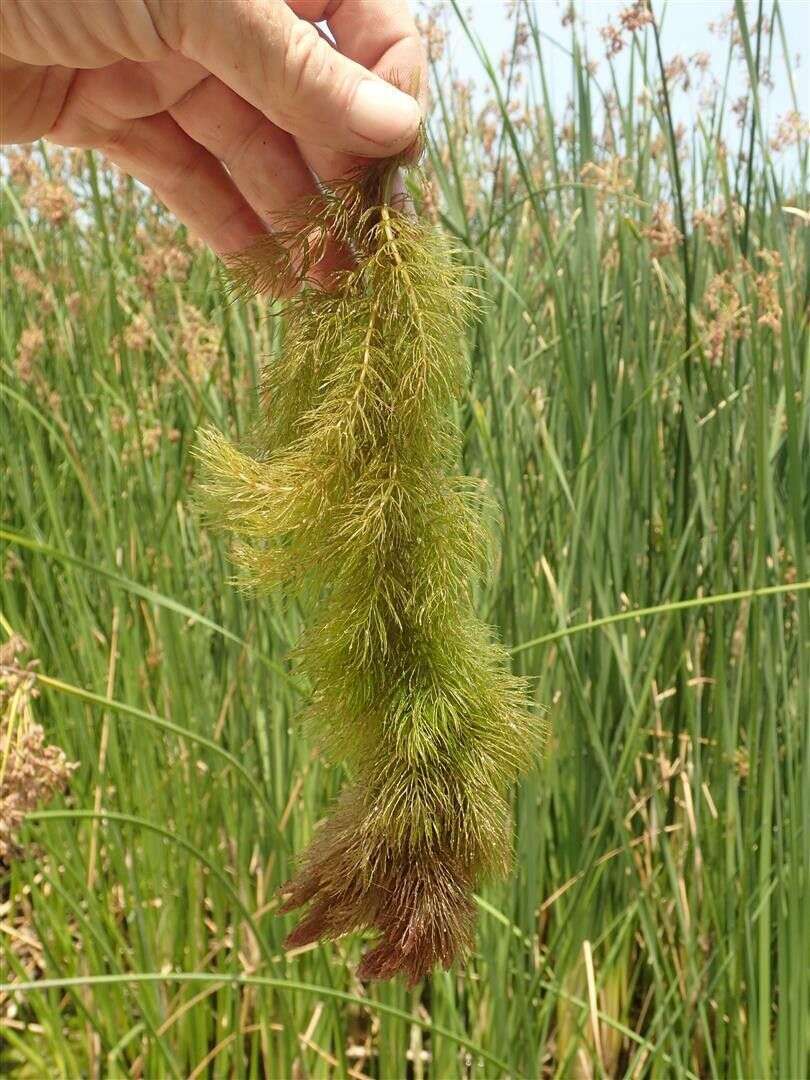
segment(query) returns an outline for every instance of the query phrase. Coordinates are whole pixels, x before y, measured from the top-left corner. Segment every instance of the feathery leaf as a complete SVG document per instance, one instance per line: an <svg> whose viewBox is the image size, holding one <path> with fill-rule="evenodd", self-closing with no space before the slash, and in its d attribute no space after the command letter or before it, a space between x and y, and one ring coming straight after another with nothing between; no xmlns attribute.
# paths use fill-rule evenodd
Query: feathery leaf
<svg viewBox="0 0 810 1080"><path fill-rule="evenodd" d="M392 192L401 160L368 169L284 217L273 234L230 261L235 290L286 295L283 354L263 374L261 448L256 457L237 451L215 432L202 435L199 452L205 464L204 501L213 517L240 538L233 554L252 585L303 590L313 612L296 652L313 690L304 718L308 731L332 759L347 761L353 781L303 857L298 874L283 890L285 912L308 904L307 913L288 939L290 947L369 928L381 936L361 964L360 976L384 978L403 972L412 983L470 946L473 923L471 891L483 877L507 870L510 826L508 787L531 762L542 733L542 720L526 708L524 683L509 672L505 652L493 643L473 612L471 582L487 565L486 496L479 484L453 475L461 440L450 419L465 379L462 332L477 303L442 234L410 215ZM328 290L312 281L329 236L351 247L356 265L334 275Z"/></svg>

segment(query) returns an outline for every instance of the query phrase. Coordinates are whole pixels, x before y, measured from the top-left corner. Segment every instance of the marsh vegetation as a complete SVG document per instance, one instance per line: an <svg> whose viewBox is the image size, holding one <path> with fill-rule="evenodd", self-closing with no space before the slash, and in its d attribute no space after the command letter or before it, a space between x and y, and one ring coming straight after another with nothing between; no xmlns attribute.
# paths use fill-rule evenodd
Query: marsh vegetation
<svg viewBox="0 0 810 1080"><path fill-rule="evenodd" d="M302 614L276 596L251 599L233 588L226 540L204 528L193 506L196 432L207 425L240 442L255 419L260 369L282 330L264 301L229 303L215 263L141 188L94 156L39 148L6 154L3 172L2 475L2 799L15 800L31 767L39 777L40 806L4 836L0 929L4 983L2 1070L15 1076L254 1077L804 1076L810 1067L807 888L810 871L810 572L807 128L796 107L771 130L762 121L767 79L795 79L778 4L757 20L739 4L723 28L730 66L708 71L705 57L664 57L641 4L608 31L597 70L578 49L575 21L544 37L533 7L516 6L510 55L490 60L463 19L425 18L435 74L432 140L421 213L450 234L486 295L483 316L470 322L465 345L470 373L457 416L463 435L460 470L486 480L503 513L495 573L477 592L476 609L497 631L552 725L546 759L515 791L514 873L478 893L475 948L468 964L415 987L358 980L359 939L284 952L291 917L277 917L275 893L343 782L293 726L305 690L288 660ZM481 64L476 89L454 75L444 36L471 34ZM570 63L571 104L562 116L549 106L548 51ZM675 123L675 101L700 83L704 97L689 130ZM728 99L728 71L742 64L751 87L744 103Z"/></svg>

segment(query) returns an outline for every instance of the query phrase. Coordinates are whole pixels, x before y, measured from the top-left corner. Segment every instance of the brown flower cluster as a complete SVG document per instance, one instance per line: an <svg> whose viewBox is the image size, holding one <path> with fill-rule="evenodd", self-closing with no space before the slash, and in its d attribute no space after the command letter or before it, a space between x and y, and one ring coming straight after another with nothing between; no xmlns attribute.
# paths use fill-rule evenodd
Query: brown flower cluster
<svg viewBox="0 0 810 1080"><path fill-rule="evenodd" d="M142 272L138 279L141 286L146 292L152 292L159 281L165 279L175 282L181 282L185 280L191 260L191 255L187 250L175 244L157 244L148 246L138 259Z"/></svg>
<svg viewBox="0 0 810 1080"><path fill-rule="evenodd" d="M164 439L171 444L177 443L181 437L181 432L176 428L165 428L160 426L156 426L144 432L144 448L150 455L154 453L159 445Z"/></svg>
<svg viewBox="0 0 810 1080"><path fill-rule="evenodd" d="M125 346L132 351L143 351L152 339L152 330L148 318L140 311L133 318L123 332L122 339Z"/></svg>
<svg viewBox="0 0 810 1080"><path fill-rule="evenodd" d="M616 55L621 52L627 43L623 34L631 34L642 31L646 27L654 23L653 17L648 0L634 0L634 2L619 12L619 27L615 26L610 20L603 26L599 28L599 33L605 44L606 54L608 58Z"/></svg>
<svg viewBox="0 0 810 1080"><path fill-rule="evenodd" d="M425 183L422 195L422 200L419 212L435 225L440 221L441 197L438 185L434 177L430 177Z"/></svg>
<svg viewBox="0 0 810 1080"><path fill-rule="evenodd" d="M703 312L699 319L708 358L715 364L721 363L727 346L748 338L756 327L762 327L776 334L781 330L783 311L779 296L779 272L783 262L779 252L761 248L756 257L765 267L758 271L746 260L741 260L742 272L735 277L729 269L715 274L709 283L703 298Z"/></svg>
<svg viewBox="0 0 810 1080"><path fill-rule="evenodd" d="M42 727L33 722L31 704L37 695L35 669L37 661L29 661L21 667L19 658L29 650L29 646L20 635L13 635L0 649L0 864L8 864L23 854L18 834L25 815L37 807L47 803L57 794L64 791L77 764L69 762L60 747L46 744Z"/></svg>
<svg viewBox="0 0 810 1080"><path fill-rule="evenodd" d="M619 15L620 22L624 30L631 33L640 31L645 27L652 24L653 18L649 5L648 0L635 0L635 2L622 10Z"/></svg>
<svg viewBox="0 0 810 1080"><path fill-rule="evenodd" d="M625 41L620 28L616 27L609 19L606 24L599 28L599 33L605 45L605 53L608 58L615 56L622 51L625 46Z"/></svg>
<svg viewBox="0 0 810 1080"><path fill-rule="evenodd" d="M724 199L717 202L714 210L706 209L699 209L694 212L693 222L696 229L700 229L710 245L718 248L728 243L730 236L743 225L744 209L737 200L733 199L728 204Z"/></svg>
<svg viewBox="0 0 810 1080"><path fill-rule="evenodd" d="M590 161L585 163L580 170L580 178L584 184L596 187L599 191L601 197L608 195L620 195L633 191L633 178L627 174L628 164L626 159L620 156L614 156L601 163Z"/></svg>
<svg viewBox="0 0 810 1080"><path fill-rule="evenodd" d="M776 131L770 142L771 148L777 152L791 146L804 144L810 137L810 123L797 110L791 110L779 119Z"/></svg>
<svg viewBox="0 0 810 1080"><path fill-rule="evenodd" d="M641 230L641 234L650 242L653 257L660 260L673 253L683 241L683 235L674 224L672 220L670 207L664 203L660 203L654 208L650 224Z"/></svg>
<svg viewBox="0 0 810 1080"><path fill-rule="evenodd" d="M747 311L731 272L724 270L716 274L709 283L704 296L704 306L708 315L703 319L706 350L711 361L715 364L719 364L723 358L727 342L735 343L748 336L748 322L746 318Z"/></svg>
<svg viewBox="0 0 810 1080"><path fill-rule="evenodd" d="M12 266L11 273L13 278L16 283L24 293L37 297L41 296L44 290L44 285L40 277L29 267L23 264L16 263Z"/></svg>
<svg viewBox="0 0 810 1080"><path fill-rule="evenodd" d="M3 149L2 156L8 167L10 180L17 188L26 189L32 184L39 181L42 175L41 169L30 149L22 147L8 147Z"/></svg>
<svg viewBox="0 0 810 1080"><path fill-rule="evenodd" d="M720 38L728 38L740 57L744 57L744 39L735 10L733 6L726 14L718 20L711 21L707 24L709 32ZM750 38L755 38L759 34L766 38L771 32L771 22L767 16L763 15L761 19L753 18L748 25L748 34Z"/></svg>
<svg viewBox="0 0 810 1080"><path fill-rule="evenodd" d="M682 90L687 91L691 84L691 75L686 58L680 54L676 54L672 59L667 62L664 68L665 77L668 83L674 86L680 85Z"/></svg>
<svg viewBox="0 0 810 1080"><path fill-rule="evenodd" d="M730 35L736 25L736 15L733 8L717 20L712 20L707 24L709 32L714 35L721 38Z"/></svg>
<svg viewBox="0 0 810 1080"><path fill-rule="evenodd" d="M16 367L17 377L25 384L31 383L35 376L36 370L35 366L37 361L41 356L45 347L45 336L40 326L28 326L22 332L17 346Z"/></svg>
<svg viewBox="0 0 810 1080"><path fill-rule="evenodd" d="M754 276L754 289L757 306L757 325L769 328L775 333L780 332L782 321L782 307L779 300L778 287L778 273L782 263L780 253L764 249L759 252L760 257L766 265L766 269Z"/></svg>
<svg viewBox="0 0 810 1080"><path fill-rule="evenodd" d="M221 346L221 329L209 321L202 312L192 304L185 304L180 311L179 345L187 360L187 369L192 379L199 383L205 380L218 359Z"/></svg>
<svg viewBox="0 0 810 1080"><path fill-rule="evenodd" d="M44 220L53 225L61 225L70 217L77 207L77 200L66 184L57 180L50 180L36 177L27 189L23 197L23 203L26 208L35 212Z"/></svg>
<svg viewBox="0 0 810 1080"><path fill-rule="evenodd" d="M440 23L442 16L442 6L439 2L431 5L424 13L417 15L416 23L430 62L437 63L444 54L446 42L446 34Z"/></svg>
<svg viewBox="0 0 810 1080"><path fill-rule="evenodd" d="M749 100L748 95L740 95L731 105L730 109L732 113L736 118L736 123L738 127L743 127L749 106Z"/></svg>
<svg viewBox="0 0 810 1080"><path fill-rule="evenodd" d="M146 459L154 457L165 443L175 444L182 438L182 433L176 428L166 428L160 423L141 429L140 440L136 435L131 442L123 448L121 457L123 464L128 465L137 460L141 454ZM125 430L127 423L119 414L119 425L116 430Z"/></svg>

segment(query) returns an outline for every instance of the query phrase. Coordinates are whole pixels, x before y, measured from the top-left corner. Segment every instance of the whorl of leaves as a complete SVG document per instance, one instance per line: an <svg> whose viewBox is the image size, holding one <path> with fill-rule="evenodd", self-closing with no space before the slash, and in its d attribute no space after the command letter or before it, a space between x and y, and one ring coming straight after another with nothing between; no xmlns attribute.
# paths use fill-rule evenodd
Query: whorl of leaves
<svg viewBox="0 0 810 1080"><path fill-rule="evenodd" d="M343 184L296 211L273 234L230 262L238 291L286 295L283 353L263 373L260 449L251 456L231 447L217 432L203 434L201 452L205 467L204 502L217 520L239 537L234 553L251 584L304 592L312 619L296 651L313 691L305 717L310 732L331 759L346 761L353 780L326 823L319 827L294 879L282 889L285 912L308 903L307 913L287 941L291 947L364 929L376 930L380 940L361 962L360 977L386 978L401 972L414 982L470 945L473 922L471 891L483 877L506 872L510 845L509 784L529 764L540 737L539 719L524 708L524 687L473 612L471 583L487 564L486 502L479 483L453 475L460 444L450 413L466 377L462 335L475 301L441 234L408 213L390 191L400 162L391 162ZM356 265L335 275L329 290L307 282L330 237L351 248Z"/></svg>

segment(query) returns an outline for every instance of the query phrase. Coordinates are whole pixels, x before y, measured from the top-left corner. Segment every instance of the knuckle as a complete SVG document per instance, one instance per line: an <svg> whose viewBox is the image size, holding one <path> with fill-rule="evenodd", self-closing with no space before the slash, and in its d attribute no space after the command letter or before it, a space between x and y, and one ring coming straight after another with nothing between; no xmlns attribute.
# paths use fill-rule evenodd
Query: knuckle
<svg viewBox="0 0 810 1080"><path fill-rule="evenodd" d="M229 169L238 168L245 160L249 159L257 141L261 139L265 129L266 123L264 116L257 116L254 122L235 134L225 151L223 158Z"/></svg>
<svg viewBox="0 0 810 1080"><path fill-rule="evenodd" d="M126 148L128 137L134 125L134 121L126 121L105 132L104 135L97 138L98 148L108 155L112 157Z"/></svg>
<svg viewBox="0 0 810 1080"><path fill-rule="evenodd" d="M285 90L296 99L305 96L310 88L322 83L330 65L330 48L323 40L314 26L299 19L291 28L285 44L283 68L284 72Z"/></svg>
<svg viewBox="0 0 810 1080"><path fill-rule="evenodd" d="M188 189L189 181L193 179L194 169L190 162L182 162L173 165L160 176L159 184L153 185L163 201L171 203L178 196Z"/></svg>
<svg viewBox="0 0 810 1080"><path fill-rule="evenodd" d="M149 21L152 32L167 48L178 51L182 51L184 24L185 6L177 2L169 3L164 0L142 0L142 7Z"/></svg>

